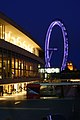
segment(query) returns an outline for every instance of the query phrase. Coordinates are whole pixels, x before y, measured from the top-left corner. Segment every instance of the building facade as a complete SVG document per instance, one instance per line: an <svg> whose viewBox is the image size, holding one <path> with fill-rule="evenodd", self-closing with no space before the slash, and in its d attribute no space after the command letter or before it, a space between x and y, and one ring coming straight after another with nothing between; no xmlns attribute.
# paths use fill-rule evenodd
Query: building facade
<svg viewBox="0 0 80 120"><path fill-rule="evenodd" d="M3 94L1 95L16 92L21 92L21 91L26 89L26 84L29 82L39 81L40 80L40 76L38 72L38 66L40 67L44 66L44 61L42 56L44 56L43 54L43 50L41 48L29 34L27 33L19 26L12 20L7 17L2 13L0 13L0 91L4 91L0 93Z"/></svg>

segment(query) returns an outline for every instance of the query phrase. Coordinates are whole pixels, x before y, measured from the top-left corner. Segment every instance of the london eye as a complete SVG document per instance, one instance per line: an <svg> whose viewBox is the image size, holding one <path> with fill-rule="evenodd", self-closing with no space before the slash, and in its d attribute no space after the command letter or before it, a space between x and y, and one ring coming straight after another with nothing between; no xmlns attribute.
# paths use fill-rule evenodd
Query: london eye
<svg viewBox="0 0 80 120"><path fill-rule="evenodd" d="M50 68L51 66L51 58L53 54L53 51L58 49L56 48L50 48L50 38L53 27L57 25L61 28L62 33L63 37L64 47L63 57L62 64L60 69L62 70L60 71L65 70L66 65L68 56L68 41L67 32L65 27L62 22L58 20L59 21L53 21L50 25L47 31L45 42L45 68Z"/></svg>

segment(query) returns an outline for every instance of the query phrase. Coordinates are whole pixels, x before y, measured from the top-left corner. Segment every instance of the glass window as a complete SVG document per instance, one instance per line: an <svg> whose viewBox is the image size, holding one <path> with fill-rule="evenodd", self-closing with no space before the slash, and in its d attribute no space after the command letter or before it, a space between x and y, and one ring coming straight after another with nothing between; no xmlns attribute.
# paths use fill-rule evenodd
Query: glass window
<svg viewBox="0 0 80 120"><path fill-rule="evenodd" d="M15 70L15 76L18 77L19 77L19 70Z"/></svg>
<svg viewBox="0 0 80 120"><path fill-rule="evenodd" d="M26 63L26 70L28 70L28 65Z"/></svg>
<svg viewBox="0 0 80 120"><path fill-rule="evenodd" d="M34 67L30 66L30 70L33 70L33 68Z"/></svg>
<svg viewBox="0 0 80 120"><path fill-rule="evenodd" d="M2 68L2 62L0 62L0 68Z"/></svg>
<svg viewBox="0 0 80 120"><path fill-rule="evenodd" d="M2 69L0 69L0 79L2 79Z"/></svg>
<svg viewBox="0 0 80 120"><path fill-rule="evenodd" d="M12 77L13 79L15 75L14 74L14 69L12 69Z"/></svg>
<svg viewBox="0 0 80 120"><path fill-rule="evenodd" d="M0 53L0 68L2 68L2 55Z"/></svg>
<svg viewBox="0 0 80 120"><path fill-rule="evenodd" d="M29 73L28 69L26 72L26 77L28 77Z"/></svg>
<svg viewBox="0 0 80 120"><path fill-rule="evenodd" d="M19 71L19 78L20 76L20 69Z"/></svg>
<svg viewBox="0 0 80 120"><path fill-rule="evenodd" d="M3 58L3 78L9 77L8 76L8 64L7 57L4 53Z"/></svg>
<svg viewBox="0 0 80 120"><path fill-rule="evenodd" d="M19 60L19 67L18 67L20 70L21 66L21 60Z"/></svg>
<svg viewBox="0 0 80 120"><path fill-rule="evenodd" d="M20 65L20 69L23 69L23 61L21 61Z"/></svg>
<svg viewBox="0 0 80 120"><path fill-rule="evenodd" d="M14 58L12 58L12 68L14 68Z"/></svg>
<svg viewBox="0 0 80 120"><path fill-rule="evenodd" d="M15 59L15 68L18 69L18 59Z"/></svg>
<svg viewBox="0 0 80 120"><path fill-rule="evenodd" d="M20 70L20 76L23 76L23 70Z"/></svg>

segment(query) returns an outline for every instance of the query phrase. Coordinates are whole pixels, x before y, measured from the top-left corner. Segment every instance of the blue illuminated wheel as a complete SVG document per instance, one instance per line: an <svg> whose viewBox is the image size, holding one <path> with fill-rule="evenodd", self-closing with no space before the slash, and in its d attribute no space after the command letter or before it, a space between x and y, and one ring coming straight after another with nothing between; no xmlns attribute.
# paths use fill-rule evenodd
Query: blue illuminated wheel
<svg viewBox="0 0 80 120"><path fill-rule="evenodd" d="M65 70L66 65L68 56L68 41L66 29L64 25L62 25L64 24L60 22L62 21L55 21L51 23L49 27L46 35L45 46L45 67L51 67L50 61L52 56L53 50L58 50L55 48L49 48L50 37L52 30L52 28L56 25L57 25L61 28L63 36L64 44L64 51L62 64L60 69L62 70L60 71ZM51 51L51 52L50 53L50 51Z"/></svg>

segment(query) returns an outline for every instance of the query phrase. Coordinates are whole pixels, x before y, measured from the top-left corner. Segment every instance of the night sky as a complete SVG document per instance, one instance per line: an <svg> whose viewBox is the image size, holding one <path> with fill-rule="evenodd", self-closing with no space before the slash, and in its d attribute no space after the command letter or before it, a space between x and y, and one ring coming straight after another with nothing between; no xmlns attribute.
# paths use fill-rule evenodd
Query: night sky
<svg viewBox="0 0 80 120"><path fill-rule="evenodd" d="M4 0L0 1L0 11L7 15L8 17L12 19L33 37L41 46L44 51L46 33L50 24L56 19L60 19L64 24L67 30L69 42L69 54L68 61L72 61L73 65L78 69L80 69L80 0ZM55 67L60 66L62 60L63 54L62 56L63 50L63 40L61 30L58 26L55 26L51 34L50 45L53 45L50 47L57 47L59 51L55 51L53 54L52 59L52 64L53 62Z"/></svg>

